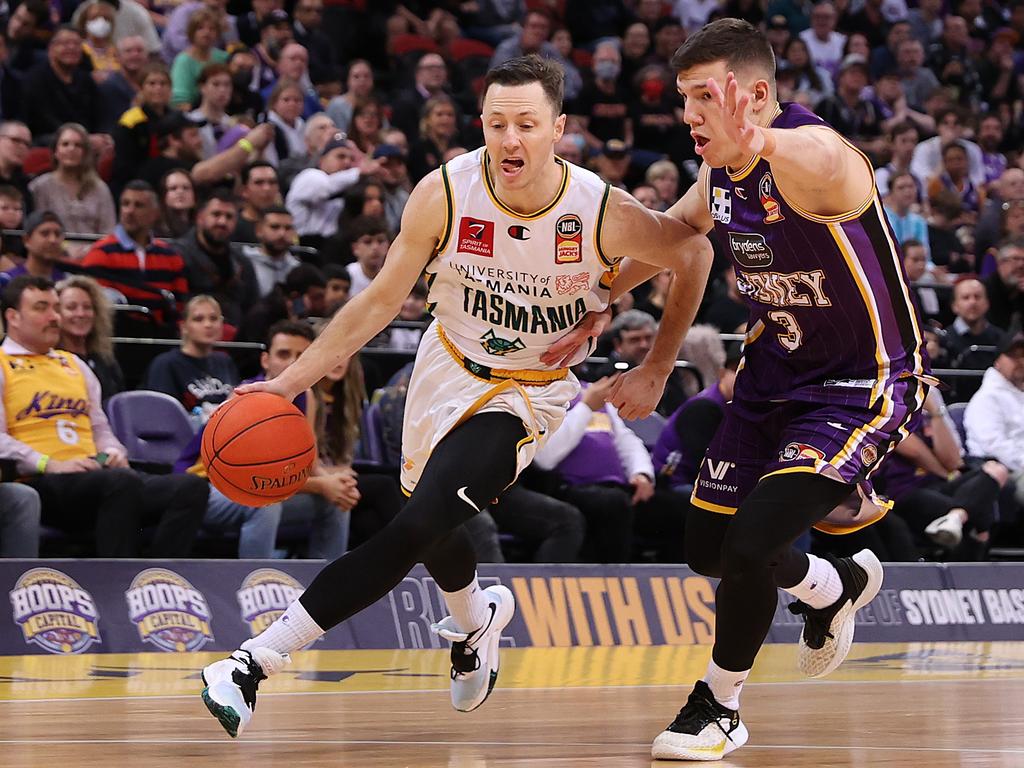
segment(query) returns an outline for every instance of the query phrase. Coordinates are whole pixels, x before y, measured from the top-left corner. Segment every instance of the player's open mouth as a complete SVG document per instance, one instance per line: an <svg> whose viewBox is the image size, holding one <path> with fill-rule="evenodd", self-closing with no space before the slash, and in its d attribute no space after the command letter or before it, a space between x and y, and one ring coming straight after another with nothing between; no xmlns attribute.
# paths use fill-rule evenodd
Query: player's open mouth
<svg viewBox="0 0 1024 768"><path fill-rule="evenodd" d="M703 150L710 140L705 137L701 136L697 134L690 134L694 140L695 144L695 149L698 155L703 154Z"/></svg>
<svg viewBox="0 0 1024 768"><path fill-rule="evenodd" d="M520 158L508 158L501 161L500 166L503 175L510 177L517 175L524 168L525 162Z"/></svg>

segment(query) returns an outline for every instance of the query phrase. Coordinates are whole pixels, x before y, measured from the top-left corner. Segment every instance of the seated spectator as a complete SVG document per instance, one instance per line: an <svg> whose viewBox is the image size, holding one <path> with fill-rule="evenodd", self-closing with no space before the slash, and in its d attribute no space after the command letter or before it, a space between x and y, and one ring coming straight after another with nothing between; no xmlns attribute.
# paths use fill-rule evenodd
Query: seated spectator
<svg viewBox="0 0 1024 768"><path fill-rule="evenodd" d="M383 118L381 103L370 98L359 102L353 110L348 132L348 136L358 150L367 155L372 156L377 146L382 143Z"/></svg>
<svg viewBox="0 0 1024 768"><path fill-rule="evenodd" d="M1004 130L1002 119L998 114L990 113L981 116L978 122L978 127L976 138L978 145L981 149L985 175L983 187L987 193L991 186L1000 179L1007 168L1007 158L1000 150L1004 140Z"/></svg>
<svg viewBox="0 0 1024 768"><path fill-rule="evenodd" d="M982 152L978 145L966 139L966 131L959 113L955 108L945 108L936 113L936 127L939 135L920 142L914 150L911 169L917 179L929 180L943 171L943 148L952 142L959 141L966 150L968 161L968 178L975 185L983 185L985 176Z"/></svg>
<svg viewBox="0 0 1024 768"><path fill-rule="evenodd" d="M868 66L864 58L856 54L849 54L844 58L839 70L837 85L835 93L822 99L814 111L840 133L871 158L878 156L884 147L883 126L883 116L873 101L864 98L864 92L869 83Z"/></svg>
<svg viewBox="0 0 1024 768"><path fill-rule="evenodd" d="M926 104L931 95L939 88L940 84L933 71L925 65L925 54L921 42L912 38L900 41L896 50L896 71L899 77L906 105L907 113L906 117L919 126L921 130L931 132L935 127L932 118L924 113Z"/></svg>
<svg viewBox="0 0 1024 768"><path fill-rule="evenodd" d="M47 47L47 59L34 67L28 74L22 84L24 118L38 146L53 144L61 128L69 123L81 124L86 138L97 133L100 122L100 106L96 82L81 65L83 57L82 38L78 30L65 24L55 31ZM109 136L101 138L97 134L96 143L109 147Z"/></svg>
<svg viewBox="0 0 1024 768"><path fill-rule="evenodd" d="M535 462L538 468L557 471L566 486L558 494L582 512L587 524L587 534L584 541L583 556L585 562L620 563L631 561L634 526L646 530L658 537L660 550L665 554L672 553L671 561L680 562L682 558L682 532L684 499L670 490L656 496L652 459L641 441L622 421L613 407L606 403L615 377L606 377L585 387L571 404L563 423L538 453Z"/></svg>
<svg viewBox="0 0 1024 768"><path fill-rule="evenodd" d="M131 303L148 307L148 314L127 313L120 319L122 332L143 335L177 336L174 329L182 304L190 291L182 257L171 245L154 237L152 230L159 214L155 190L143 181L132 181L127 184L121 195L120 221L111 234L95 242L83 261L83 267L104 286L120 291Z"/></svg>
<svg viewBox="0 0 1024 768"><path fill-rule="evenodd" d="M240 243L257 243L256 227L260 220L261 212L267 208L281 204L282 200L278 174L273 165L265 160L258 160L246 165L241 172L241 197L242 205L231 240Z"/></svg>
<svg viewBox="0 0 1024 768"><path fill-rule="evenodd" d="M28 189L29 179L24 172L23 165L32 146L33 137L26 125L18 121L6 120L0 123L0 184L9 185L20 191L23 196L26 214L33 210L33 201Z"/></svg>
<svg viewBox="0 0 1024 768"><path fill-rule="evenodd" d="M199 184L199 177L192 171L202 160L203 145L200 130L204 124L189 117L183 112L173 108L155 124L155 132L158 154L145 160L143 164L134 171L134 175L156 188L159 183L159 179L172 170L179 169L190 172L194 180Z"/></svg>
<svg viewBox="0 0 1024 768"><path fill-rule="evenodd" d="M284 160L293 156L303 156L306 150L305 139L305 122L302 117L303 105L303 92L301 87L296 81L281 79L274 86L267 101L267 122L273 125L275 129L274 139L263 153L263 158L275 168Z"/></svg>
<svg viewBox="0 0 1024 768"><path fill-rule="evenodd" d="M93 0L86 4L76 23L79 32L83 39L83 50L91 68L93 79L99 84L119 68L113 37L115 28L115 10L113 6L100 0Z"/></svg>
<svg viewBox="0 0 1024 768"><path fill-rule="evenodd" d="M820 101L834 92L831 74L818 58L811 55L806 40L802 37L792 37L786 45L783 58L778 64L788 71L794 73L796 80L795 89L807 97L807 108L813 111ZM837 67L842 56L840 44L838 56L832 66ZM840 36L844 43L846 36ZM819 5L827 5L827 2Z"/></svg>
<svg viewBox="0 0 1024 768"><path fill-rule="evenodd" d="M358 504L352 508L351 543L354 548L365 541L390 522L402 507L402 499L397 480L389 474L358 472L352 469L366 395L361 358L357 353L327 374L314 388L319 412L316 422L321 464L325 472L355 479L358 492Z"/></svg>
<svg viewBox="0 0 1024 768"><path fill-rule="evenodd" d="M218 405L228 398L240 379L234 363L226 353L215 351L214 346L223 336L224 320L219 303L209 295L197 295L188 301L183 312L180 348L165 352L154 358L147 372L144 388L166 393L180 401L198 424L205 423Z"/></svg>
<svg viewBox="0 0 1024 768"><path fill-rule="evenodd" d="M417 136L410 146L408 162L410 177L415 185L426 175L440 166L444 160L444 152L457 144L459 131L455 103L448 95L433 96L425 102Z"/></svg>
<svg viewBox="0 0 1024 768"><path fill-rule="evenodd" d="M325 111L337 127L338 131L344 132L348 131L356 104L371 97L374 92L374 75L371 65L364 59L355 59L349 63L346 78L346 89L344 94L331 99Z"/></svg>
<svg viewBox="0 0 1024 768"><path fill-rule="evenodd" d="M261 95L269 107L272 92L278 83L286 80L297 84L302 95L303 103L300 115L304 120L322 110L321 103L309 75L309 54L305 47L295 42L290 42L282 46L276 65L277 77L275 84L266 87L262 90Z"/></svg>
<svg viewBox="0 0 1024 768"><path fill-rule="evenodd" d="M657 191L659 202L659 210L665 211L679 199L679 188L680 176L678 168L671 161L663 160L651 164L645 173L645 181Z"/></svg>
<svg viewBox="0 0 1024 768"><path fill-rule="evenodd" d="M255 77L254 73L258 63L255 55L250 48L242 46L231 51L229 56L228 65L232 78L232 95L226 112L235 118L244 117L249 120L254 120L264 109L263 99L253 86Z"/></svg>
<svg viewBox="0 0 1024 768"><path fill-rule="evenodd" d="M386 195L386 189L374 176L347 189L342 196L344 204L339 220L339 233L335 235L334 240L342 239L344 241L336 256L341 262L348 263L354 259L347 241L347 235L356 219L363 217L383 219L385 215L384 203ZM329 252L323 255L329 260L335 255Z"/></svg>
<svg viewBox="0 0 1024 768"><path fill-rule="evenodd" d="M324 301L326 309L325 316L331 316L349 300L351 287L351 278L345 266L334 264L328 264L324 269L323 274L326 280Z"/></svg>
<svg viewBox="0 0 1024 768"><path fill-rule="evenodd" d="M896 69L887 69L880 74L876 81L874 88L874 97L883 115L883 128L887 133L892 126L909 122L923 132L932 132L934 128L934 120L928 114L914 110L907 103L903 84Z"/></svg>
<svg viewBox="0 0 1024 768"><path fill-rule="evenodd" d="M0 285L5 285L18 276L27 275L44 278L52 282L64 279L65 273L56 266L63 256L64 229L60 218L52 211L44 210L36 210L26 220L22 244L25 250L25 259L21 264L0 275Z"/></svg>
<svg viewBox="0 0 1024 768"><path fill-rule="evenodd" d="M950 419L938 388L930 388L920 425L901 441L876 475L881 490L895 502L893 511L905 520L920 544L930 542L951 551L953 560L981 560L994 522L994 514L1000 491L1008 479L1007 468L995 461L987 461L980 468L970 469L963 465L962 450L956 428Z"/></svg>
<svg viewBox="0 0 1024 768"><path fill-rule="evenodd" d="M993 363L996 354L995 349L1001 344L1006 332L988 321L987 314L990 308L985 285L976 279L969 278L958 281L953 288L952 310L955 316L954 322L947 330L943 345L946 351L949 367L971 370L984 370ZM958 376L953 383L954 401L967 401L980 386L980 380Z"/></svg>
<svg viewBox="0 0 1024 768"><path fill-rule="evenodd" d="M661 201L656 190L653 186L646 184L642 184L631 189L631 194L645 207L651 210L661 211Z"/></svg>
<svg viewBox="0 0 1024 768"><path fill-rule="evenodd" d="M970 400L964 415L968 453L973 456L994 458L1008 469L1015 484L1017 502L1021 505L1024 494L1024 334L1005 338L993 366L986 370L981 387Z"/></svg>
<svg viewBox="0 0 1024 768"><path fill-rule="evenodd" d="M289 272L301 263L288 249L295 244L296 236L292 216L288 209L278 205L264 208L256 228L257 245L242 245L242 253L250 262L254 270L259 289L259 298L264 298L285 281Z"/></svg>
<svg viewBox="0 0 1024 768"><path fill-rule="evenodd" d="M930 269L924 245L916 239L907 239L902 245L904 270L910 283L923 319L927 322L934 322L941 326L948 320L949 311L943 304L938 292L931 286L943 281L938 280L936 274Z"/></svg>
<svg viewBox="0 0 1024 768"><path fill-rule="evenodd" d="M200 129L203 145L202 155L205 160L218 154L218 144L228 131L237 124L236 120L226 113L231 100L233 84L230 71L225 63L215 62L204 66L198 75L197 84L200 98L200 102L197 108L188 113L188 117L194 121L203 124Z"/></svg>
<svg viewBox="0 0 1024 768"><path fill-rule="evenodd" d="M1004 202L1024 201L1024 169L1017 167L1005 169L997 183L989 185L989 192L979 215L975 232L975 251L979 254L984 254L1003 239L1001 235L1005 222Z"/></svg>
<svg viewBox="0 0 1024 768"><path fill-rule="evenodd" d="M129 469L125 449L113 435L101 406L101 386L88 366L72 354L54 349L60 335L57 293L48 279L23 275L3 289L2 302L7 336L0 347L2 402L0 413L0 458L13 459L25 482L37 491L42 503L42 524L82 535L92 530L97 557L137 557L141 554L139 532L144 525L157 524L150 554L156 557L187 557L206 504L206 489L192 480L163 476L145 476ZM57 408L54 403L76 403L75 408ZM67 370L78 370L79 376L67 376Z"/></svg>
<svg viewBox="0 0 1024 768"><path fill-rule="evenodd" d="M498 43L490 63L491 68L512 58L534 53L546 58L558 61L565 73L565 95L567 100L573 100L579 96L583 83L580 73L573 63L563 57L553 43L549 42L552 26L551 17L541 9L529 9L522 18L522 25L518 34L507 38Z"/></svg>
<svg viewBox="0 0 1024 768"><path fill-rule="evenodd" d="M347 232L350 250L356 261L346 265L351 279L350 297L355 296L367 287L383 266L391 242L384 219L363 217L353 221Z"/></svg>
<svg viewBox="0 0 1024 768"><path fill-rule="evenodd" d="M38 557L39 549L41 502L38 491L22 483L4 482L0 484L0 558L20 558L33 559Z"/></svg>
<svg viewBox="0 0 1024 768"><path fill-rule="evenodd" d="M627 189L625 181L632 160L631 149L627 143L617 139L612 139L605 143L594 161L594 170L605 182L621 189Z"/></svg>
<svg viewBox="0 0 1024 768"><path fill-rule="evenodd" d="M196 213L196 195L195 186L188 172L180 169L169 171L161 179L159 189L161 216L154 232L160 237L174 239L181 237L194 226Z"/></svg>
<svg viewBox="0 0 1024 768"><path fill-rule="evenodd" d="M8 272L23 263L25 259L25 254L22 235L4 235L2 230L21 230L24 223L24 198L22 192L10 185L0 184L0 271Z"/></svg>
<svg viewBox="0 0 1024 768"><path fill-rule="evenodd" d="M100 0L113 6L115 10L113 40L115 44L127 37L137 36L143 39L147 55L158 52L160 45L160 39L157 32L156 23L163 27L163 16L158 12L151 10L135 0L125 0L115 3L108 0ZM77 24L80 15L88 4L84 3L77 6L71 16L71 24Z"/></svg>
<svg viewBox="0 0 1024 768"><path fill-rule="evenodd" d="M165 62L173 62L177 55L188 48L190 41L188 30L191 19L200 9L214 14L214 25L216 36L213 44L226 49L228 45L239 40L236 17L226 13L226 4L219 0L189 0L178 5L169 16L163 32L161 55Z"/></svg>
<svg viewBox="0 0 1024 768"><path fill-rule="evenodd" d="M255 508L233 502L212 486L203 526L212 531L237 533L239 537L238 554L239 558L270 558L274 556L279 524L308 527L310 532L304 557L334 560L347 550L350 510L360 500L354 479L345 474L325 472L318 462L301 492L282 502ZM284 321L273 326L266 341L267 349L261 355L262 373L251 381L275 378L297 359L313 340L313 332L308 324ZM202 478L207 478L206 468L199 455L204 426L188 445L175 465L175 470ZM308 391L296 397L295 404L314 424L317 417L312 392Z"/></svg>
<svg viewBox="0 0 1024 768"><path fill-rule="evenodd" d="M970 222L975 222L985 200L985 192L970 179L968 172L967 149L960 141L954 141L942 148L942 170L928 181L928 193L930 197L942 188L957 194L960 199L965 219Z"/></svg>
<svg viewBox="0 0 1024 768"><path fill-rule="evenodd" d="M395 320L421 324L419 327L392 327L386 329L367 346L379 346L394 350L415 353L419 346L424 330L429 323L429 316L426 311L427 299L429 290L424 280L418 280L414 285L404 303L398 315Z"/></svg>
<svg viewBox="0 0 1024 768"><path fill-rule="evenodd" d="M51 11L46 0L27 0L14 6L6 22L6 39L9 52L8 59L9 69L20 79L35 66L46 58L45 36L50 26Z"/></svg>
<svg viewBox="0 0 1024 768"><path fill-rule="evenodd" d="M875 171L876 184L880 196L884 198L889 195L891 180L897 173L909 171L914 149L917 145L919 138L918 128L912 122L899 122L888 129L887 136L891 157L889 162ZM924 186L921 180L910 174L914 181L916 192L915 203L920 204L924 201Z"/></svg>
<svg viewBox="0 0 1024 768"><path fill-rule="evenodd" d="M723 416L725 404L732 399L736 370L742 356L742 346L734 342L724 346L719 342L715 345L717 357L720 362L718 376L700 392L686 400L669 418L652 452L652 459L657 475L659 486L669 487L687 495L692 492L701 462Z"/></svg>
<svg viewBox="0 0 1024 768"><path fill-rule="evenodd" d="M113 310L103 290L94 279L81 275L75 275L60 281L56 287L59 299L60 327L60 337L57 348L74 354L88 365L100 383L102 403L125 389L124 375L115 357L112 339L113 327Z"/></svg>
<svg viewBox="0 0 1024 768"><path fill-rule="evenodd" d="M658 323L651 315L631 308L615 317L608 329L612 344L612 350L609 356L609 367L601 372L606 375L633 367L641 363L651 348ZM685 398L682 381L676 374L669 376L666 386L657 410L664 415L670 414Z"/></svg>
<svg viewBox="0 0 1024 768"><path fill-rule="evenodd" d="M113 182L118 191L126 183L136 177L145 162L159 155L157 126L170 109L171 89L170 75L162 64L149 64L140 74L140 90L137 104L122 114L113 130L115 153L113 172Z"/></svg>
<svg viewBox="0 0 1024 768"><path fill-rule="evenodd" d="M172 101L179 109L191 109L198 100L199 92L197 85L201 71L207 65L213 63L226 63L228 56L226 52L216 47L221 30L219 20L212 10L199 9L188 18L187 29L188 47L175 57L171 68L172 92Z"/></svg>
<svg viewBox="0 0 1024 768"><path fill-rule="evenodd" d="M325 145L338 130L331 118L325 113L316 113L306 120L305 131L305 153L301 155L291 155L280 163L277 168L278 176L282 192L286 194L296 176L304 170L314 166Z"/></svg>
<svg viewBox="0 0 1024 768"><path fill-rule="evenodd" d="M186 276L192 293L213 295L222 307L225 321L232 326L238 326L246 310L258 301L259 289L252 263L241 253L241 246L231 241L231 234L236 227L237 211L235 198L228 190L220 189L213 191L199 206L195 227L174 243L184 259Z"/></svg>
<svg viewBox="0 0 1024 768"><path fill-rule="evenodd" d="M932 261L936 266L943 267L951 274L961 274L974 271L975 260L973 252L959 235L959 229L962 223L962 206L959 196L943 188L928 197L928 230Z"/></svg>
<svg viewBox="0 0 1024 768"><path fill-rule="evenodd" d="M996 255L996 271L988 276L984 281L990 306L988 317L991 322L1011 333L1015 333L1021 330L1024 323L1024 237L1003 241L998 247Z"/></svg>
<svg viewBox="0 0 1024 768"><path fill-rule="evenodd" d="M293 10L294 23L293 28L295 41L305 47L308 52L310 63L310 77L315 82L319 82L337 68L336 42L326 35L322 28L324 9L322 0L299 0Z"/></svg>
<svg viewBox="0 0 1024 768"><path fill-rule="evenodd" d="M389 231L396 234L400 227L402 214L409 197L411 188L405 153L400 147L390 143L385 143L378 146L373 155L373 159L379 161L379 167L376 177L383 186L384 193L383 200L384 214L387 220Z"/></svg>
<svg viewBox="0 0 1024 768"><path fill-rule="evenodd" d="M915 180L909 171L895 172L889 179L890 191L886 199L885 212L898 242L902 245L912 240L924 247L926 259L929 255L928 228L925 219L914 210L917 200L918 190Z"/></svg>
<svg viewBox="0 0 1024 768"><path fill-rule="evenodd" d="M817 67L825 69L825 78L830 82L833 74L837 72L844 54L846 35L836 30L839 15L833 3L825 0L814 5L810 13L810 27L800 32L798 37L789 39L791 44L793 40L799 40L805 45L805 55ZM791 51L788 45L785 50Z"/></svg>
<svg viewBox="0 0 1024 768"><path fill-rule="evenodd" d="M361 177L374 175L380 170L380 162L357 155L344 133L336 133L325 145L316 167L304 170L295 179L286 197L286 205L293 215L297 231L303 244L316 247L337 231L339 216L343 207L339 195L359 181Z"/></svg>
<svg viewBox="0 0 1024 768"><path fill-rule="evenodd" d="M67 231L79 233L102 233L111 231L117 222L114 202L110 189L97 173L93 151L85 127L76 123L68 123L60 126L54 135L53 152L54 170L36 178L28 185L35 207L52 211L60 217Z"/></svg>
<svg viewBox="0 0 1024 768"><path fill-rule="evenodd" d="M264 17L260 26L260 41L251 49L256 58L256 65L250 86L258 93L273 85L278 78L277 66L281 51L292 41L293 32L287 12L281 9L275 8Z"/></svg>
<svg viewBox="0 0 1024 768"><path fill-rule="evenodd" d="M112 133L120 117L131 108L142 84L142 73L148 63L148 53L145 40L140 36L135 35L120 38L115 44L118 68L97 85L101 107L99 130L104 133Z"/></svg>

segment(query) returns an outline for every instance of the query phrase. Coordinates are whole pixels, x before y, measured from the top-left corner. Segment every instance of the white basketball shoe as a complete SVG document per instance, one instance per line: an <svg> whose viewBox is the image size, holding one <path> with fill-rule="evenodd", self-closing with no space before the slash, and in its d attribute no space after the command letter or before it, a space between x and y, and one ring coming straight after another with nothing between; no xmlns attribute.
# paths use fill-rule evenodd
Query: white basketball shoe
<svg viewBox="0 0 1024 768"><path fill-rule="evenodd" d="M205 705L231 737L235 738L242 733L251 720L256 706L256 696L259 683L279 671L290 661L290 657L267 648L255 648L250 651L239 649L232 653L229 657L206 666L201 673L205 687L201 694Z"/></svg>

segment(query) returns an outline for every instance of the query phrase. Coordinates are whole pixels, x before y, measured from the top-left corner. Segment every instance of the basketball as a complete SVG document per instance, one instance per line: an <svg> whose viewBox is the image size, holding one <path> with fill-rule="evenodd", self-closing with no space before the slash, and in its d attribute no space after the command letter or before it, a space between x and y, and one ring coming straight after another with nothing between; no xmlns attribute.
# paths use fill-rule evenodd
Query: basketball
<svg viewBox="0 0 1024 768"><path fill-rule="evenodd" d="M202 440L201 455L211 483L230 500L248 506L263 506L284 500L301 490L309 476L316 454L315 438L304 414L293 404L274 394L257 392L232 398L214 412L205 428Z"/></svg>

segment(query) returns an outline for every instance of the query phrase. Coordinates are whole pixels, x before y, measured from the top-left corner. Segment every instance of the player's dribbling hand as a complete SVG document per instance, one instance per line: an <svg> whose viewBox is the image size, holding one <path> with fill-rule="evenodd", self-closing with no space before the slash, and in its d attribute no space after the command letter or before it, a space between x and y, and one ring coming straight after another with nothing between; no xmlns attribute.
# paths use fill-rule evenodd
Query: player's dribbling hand
<svg viewBox="0 0 1024 768"><path fill-rule="evenodd" d="M613 387L610 400L618 411L620 417L627 421L644 418L653 412L661 398L664 391L667 375L644 365L641 365L622 374Z"/></svg>
<svg viewBox="0 0 1024 768"><path fill-rule="evenodd" d="M283 397L290 402L296 397L298 393L294 393L287 389L280 381L280 378L267 381L259 381L237 386L233 391L232 396L244 395L256 392L266 392Z"/></svg>
<svg viewBox="0 0 1024 768"><path fill-rule="evenodd" d="M550 346L540 359L542 364L554 367L566 367L577 353L591 338L595 339L600 336L611 321L611 313L609 308L601 312L588 312L576 326Z"/></svg>
<svg viewBox="0 0 1024 768"><path fill-rule="evenodd" d="M707 88L713 100L722 110L722 128L729 139L745 154L759 154L765 145L765 136L761 129L752 122L747 115L747 109L750 99L748 93L740 96L738 83L733 72L729 72L726 78L724 91L712 77L707 80Z"/></svg>

